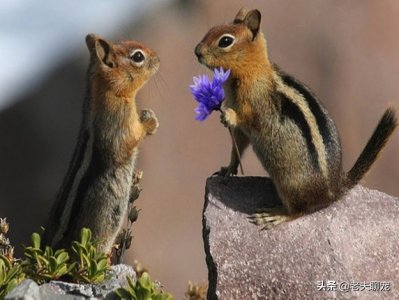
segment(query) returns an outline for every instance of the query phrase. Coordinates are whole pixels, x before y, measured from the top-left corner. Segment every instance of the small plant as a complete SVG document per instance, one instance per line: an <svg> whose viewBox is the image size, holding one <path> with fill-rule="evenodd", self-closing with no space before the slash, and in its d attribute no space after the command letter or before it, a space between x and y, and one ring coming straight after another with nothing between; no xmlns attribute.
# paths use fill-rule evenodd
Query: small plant
<svg viewBox="0 0 399 300"><path fill-rule="evenodd" d="M9 225L6 220L6 218L0 218L0 299L3 299L4 296L23 280L25 276L23 272L19 261L14 258L14 247L12 247L9 240L6 236L9 229Z"/></svg>
<svg viewBox="0 0 399 300"><path fill-rule="evenodd" d="M132 278L128 276L127 278L128 282L128 287L124 288L120 288L116 290L116 294L121 298L119 299L128 300L174 300L173 296L169 293L164 293L160 288L157 282L152 281L148 273L144 272L141 277L136 280L136 282L133 282Z"/></svg>
<svg viewBox="0 0 399 300"><path fill-rule="evenodd" d="M82 229L80 235L80 241L74 241L70 250L71 258L65 249L54 251L51 247L47 246L43 250L41 247L41 236L37 233L33 233L31 237L32 245L25 247L24 251L25 259L22 263L18 260L13 258L13 249L5 235L8 230L8 224L5 220L0 218L0 299L2 299L25 278L29 278L34 280L39 284L52 280L63 279L67 278L74 282L96 284L101 282L106 278L107 272L110 268L110 258L104 253L97 252L97 248L98 242L92 240L91 231L87 228ZM122 299L147 300L173 300L172 294L164 293L160 288L159 283L151 281L146 269L139 264L135 263L139 280L133 282L132 278L128 277L128 287L119 289L115 292ZM131 206L130 227L137 218L137 212L135 216ZM129 245L124 245L122 249L127 249ZM136 193L140 192L138 186Z"/></svg>
<svg viewBox="0 0 399 300"><path fill-rule="evenodd" d="M205 300L207 295L208 285L207 283L203 283L201 284L195 283L195 284L190 281L189 281L187 289L184 300Z"/></svg>
<svg viewBox="0 0 399 300"><path fill-rule="evenodd" d="M81 231L81 237L80 242L76 241L72 242L72 251L74 254L74 259L76 260L71 266L71 270L70 274L77 282L90 283L98 283L102 281L106 278L106 274L110 267L110 262L108 256L104 253L98 253L96 249L97 242L91 242L91 231L87 228L83 228Z"/></svg>
<svg viewBox="0 0 399 300"><path fill-rule="evenodd" d="M4 256L12 263L14 259L13 255L14 253L14 247L11 247L9 239L5 236L8 232L9 228L9 222L8 224L6 218L0 218L0 255Z"/></svg>
<svg viewBox="0 0 399 300"><path fill-rule="evenodd" d="M0 299L3 299L4 296L22 281L25 277L20 264L16 262L12 264L6 256L0 255Z"/></svg>
<svg viewBox="0 0 399 300"><path fill-rule="evenodd" d="M38 233L33 233L31 237L32 242L32 246L25 247L24 254L27 259L22 263L23 271L31 278L40 283L52 280L56 280L66 274L71 270L71 265L69 268L67 264L69 260L69 256L67 252L63 249L58 250L54 252L53 249L48 246L46 246L44 250L40 248L41 238Z"/></svg>
<svg viewBox="0 0 399 300"><path fill-rule="evenodd" d="M113 263L119 264L123 262L123 258L126 250L130 248L133 237L132 234L132 227L133 223L137 221L140 209L139 211L136 207L137 206L133 206L134 201L137 200L142 190L139 183L142 178L143 172L141 171L135 171L132 182L127 212L127 224L126 228L122 229L116 238L113 255Z"/></svg>
<svg viewBox="0 0 399 300"><path fill-rule="evenodd" d="M149 271L147 267L143 266L143 264L136 259L133 262L133 268L135 272L137 277L140 278L143 274L144 272L149 273Z"/></svg>

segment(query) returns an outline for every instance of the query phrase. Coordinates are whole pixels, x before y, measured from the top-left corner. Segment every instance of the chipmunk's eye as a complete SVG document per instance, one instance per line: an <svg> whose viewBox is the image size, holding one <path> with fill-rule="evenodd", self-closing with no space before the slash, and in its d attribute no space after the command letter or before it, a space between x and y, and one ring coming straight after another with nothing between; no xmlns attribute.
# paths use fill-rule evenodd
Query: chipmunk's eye
<svg viewBox="0 0 399 300"><path fill-rule="evenodd" d="M131 60L137 65L141 65L144 61L145 59L145 55L142 50L136 49L138 50L133 51L131 55L130 56Z"/></svg>
<svg viewBox="0 0 399 300"><path fill-rule="evenodd" d="M235 39L235 37L229 34L226 34L220 37L218 45L220 48L226 48L230 46L234 43Z"/></svg>

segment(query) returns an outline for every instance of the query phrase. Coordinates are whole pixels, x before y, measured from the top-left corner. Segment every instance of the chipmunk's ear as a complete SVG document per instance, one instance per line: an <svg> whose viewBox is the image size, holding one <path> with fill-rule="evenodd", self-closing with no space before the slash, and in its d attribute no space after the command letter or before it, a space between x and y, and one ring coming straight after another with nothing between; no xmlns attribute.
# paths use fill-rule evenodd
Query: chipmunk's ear
<svg viewBox="0 0 399 300"><path fill-rule="evenodd" d="M90 52L91 57L97 59L106 65L111 68L115 66L115 64L113 60L112 49L112 44L94 34L88 34L86 37L86 43L88 48Z"/></svg>
<svg viewBox="0 0 399 300"><path fill-rule="evenodd" d="M234 19L233 23L235 24L242 23L244 20L247 14L247 9L245 8L241 8L238 12Z"/></svg>
<svg viewBox="0 0 399 300"><path fill-rule="evenodd" d="M255 39L259 31L261 20L261 14L259 10L255 9L256 10L252 10L245 15L244 21L246 25L251 31L253 35L253 40Z"/></svg>

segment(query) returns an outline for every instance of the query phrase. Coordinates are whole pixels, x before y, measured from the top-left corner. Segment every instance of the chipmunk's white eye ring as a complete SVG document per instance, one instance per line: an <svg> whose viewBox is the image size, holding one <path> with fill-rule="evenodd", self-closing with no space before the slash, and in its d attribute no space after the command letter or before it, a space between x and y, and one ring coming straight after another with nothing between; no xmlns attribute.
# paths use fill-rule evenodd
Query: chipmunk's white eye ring
<svg viewBox="0 0 399 300"><path fill-rule="evenodd" d="M139 49L136 49L131 53L130 58L136 66L141 66L144 62L146 57L143 51Z"/></svg>
<svg viewBox="0 0 399 300"><path fill-rule="evenodd" d="M218 47L223 48L225 49L230 47L234 44L235 40L235 37L233 35L229 34L223 34L219 39L218 43Z"/></svg>

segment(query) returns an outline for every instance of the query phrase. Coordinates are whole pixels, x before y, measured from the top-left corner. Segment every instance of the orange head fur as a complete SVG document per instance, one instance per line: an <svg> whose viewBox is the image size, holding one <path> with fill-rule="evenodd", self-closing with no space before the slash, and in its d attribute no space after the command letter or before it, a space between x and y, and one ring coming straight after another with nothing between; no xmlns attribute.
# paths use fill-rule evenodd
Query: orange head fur
<svg viewBox="0 0 399 300"><path fill-rule="evenodd" d="M261 15L258 10L252 10L247 13L245 9L241 9L236 16L232 23L216 26L210 29L209 31L195 49L195 54L197 55L199 62L211 69L219 67L226 69L230 69L233 77L238 78L244 78L247 76L253 76L256 74L265 73L265 68L270 68L266 46L266 41L260 29Z"/></svg>
<svg viewBox="0 0 399 300"><path fill-rule="evenodd" d="M124 98L128 101L132 100L137 92L159 68L159 59L156 53L142 44L135 41L125 41L118 43L113 43L99 37L94 34L90 34L86 36L86 43L90 53L91 66L89 70L92 82L95 86L93 90L103 95L107 94L111 96Z"/></svg>

